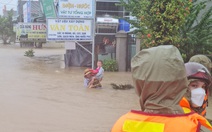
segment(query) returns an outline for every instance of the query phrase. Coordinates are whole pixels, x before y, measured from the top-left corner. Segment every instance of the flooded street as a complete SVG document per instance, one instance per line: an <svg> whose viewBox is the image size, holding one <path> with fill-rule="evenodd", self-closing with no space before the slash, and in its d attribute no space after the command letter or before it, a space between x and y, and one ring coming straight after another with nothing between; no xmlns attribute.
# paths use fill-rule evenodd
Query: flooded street
<svg viewBox="0 0 212 132"><path fill-rule="evenodd" d="M103 89L85 89L83 86L83 72L85 68L75 67L64 69L63 59L61 59L66 50L62 49L34 49L35 53L35 57L31 58L24 56L24 52L28 50L27 48L21 48L13 46L6 46L0 45L0 74L1 72L0 81L0 130L2 132L109 132L115 121L123 114L127 112L131 109L139 109L138 97L136 95L134 89L128 90L113 90L109 83L124 84L132 84L132 81L130 72L106 72L102 81ZM212 119L212 102L210 97L209 105L207 114L210 119Z"/></svg>
<svg viewBox="0 0 212 132"><path fill-rule="evenodd" d="M132 84L131 75L130 73L122 72L115 73L105 72L104 78L102 82L104 88L100 89L85 89L83 86L83 72L85 68L74 67L66 69L62 68L64 67L63 60L61 59L66 50L62 49L34 49L35 53L35 57L31 58L24 56L24 52L28 50L27 48L21 48L13 46L6 46L0 45L0 74L1 72L0 81L0 106L1 104L0 113L0 131L3 132L86 132L109 132L112 126L119 116L127 112L131 109L139 109L138 97L136 95L134 89L128 90L113 90L109 83L126 84Z"/></svg>

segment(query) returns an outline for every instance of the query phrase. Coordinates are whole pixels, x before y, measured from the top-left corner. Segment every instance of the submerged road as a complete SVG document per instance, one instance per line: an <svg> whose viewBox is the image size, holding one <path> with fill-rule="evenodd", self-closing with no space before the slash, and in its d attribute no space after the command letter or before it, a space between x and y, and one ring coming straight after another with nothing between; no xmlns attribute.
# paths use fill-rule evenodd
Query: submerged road
<svg viewBox="0 0 212 132"><path fill-rule="evenodd" d="M111 72L106 72L102 82L104 88L100 89L85 89L83 86L83 72L85 68L74 67L66 69L63 68L63 61L61 56L65 53L64 49L34 49L35 53L35 57L31 58L24 56L24 52L28 50L27 48L21 48L14 46L6 46L0 45L0 103L0 132L109 132L115 121L123 114L127 112L131 109L139 109L138 97L136 95L134 89L128 90L115 90L111 88L110 83L125 84L132 84L131 75L130 73L122 72L115 73Z"/></svg>

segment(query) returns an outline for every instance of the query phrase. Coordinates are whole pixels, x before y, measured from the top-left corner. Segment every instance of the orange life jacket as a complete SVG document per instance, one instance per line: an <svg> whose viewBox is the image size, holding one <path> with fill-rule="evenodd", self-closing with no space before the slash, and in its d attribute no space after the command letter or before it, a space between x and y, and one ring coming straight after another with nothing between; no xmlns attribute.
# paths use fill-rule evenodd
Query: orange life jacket
<svg viewBox="0 0 212 132"><path fill-rule="evenodd" d="M152 114L139 111L137 111L131 110L133 111L129 112L118 119L111 130L111 132L199 132L201 124L205 126L210 126L209 129L212 130L212 128L210 124L206 124L208 123L205 118L196 113L192 112L192 113L176 115L172 115Z"/></svg>
<svg viewBox="0 0 212 132"><path fill-rule="evenodd" d="M208 103L208 99L207 94L204 99L203 105L202 106L195 109L196 108L191 108L189 101L184 97L180 102L180 106L186 108L190 109L190 110L195 112L203 116L206 116L206 108Z"/></svg>

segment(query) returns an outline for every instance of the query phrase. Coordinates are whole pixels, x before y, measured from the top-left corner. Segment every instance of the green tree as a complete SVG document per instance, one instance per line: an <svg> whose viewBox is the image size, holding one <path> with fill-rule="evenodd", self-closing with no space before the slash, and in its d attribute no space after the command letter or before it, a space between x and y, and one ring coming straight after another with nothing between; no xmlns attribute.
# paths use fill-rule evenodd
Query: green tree
<svg viewBox="0 0 212 132"><path fill-rule="evenodd" d="M180 42L181 38L179 30L180 27L185 23L186 17L189 14L192 3L192 1L190 0L129 0L126 2L123 0L121 0L121 5L124 6L127 11L131 12L131 15L136 17L138 19L134 21L130 21L131 24L138 28L139 35L142 39L142 47L150 47L158 45L170 45L170 44L178 46Z"/></svg>
<svg viewBox="0 0 212 132"><path fill-rule="evenodd" d="M190 57L196 54L208 54L212 52L212 7L209 7L209 9L206 9L207 2L210 0L206 0L199 2L197 0L193 0L193 5L191 9L190 10L190 14L187 16L185 24L180 28L180 32L182 36L182 37L179 49L185 56L185 61L188 61Z"/></svg>
<svg viewBox="0 0 212 132"><path fill-rule="evenodd" d="M0 17L0 38L2 39L4 44L7 44L9 39L15 34L13 31L13 24L12 22L13 10L11 10L8 12L8 16L7 17L1 16Z"/></svg>

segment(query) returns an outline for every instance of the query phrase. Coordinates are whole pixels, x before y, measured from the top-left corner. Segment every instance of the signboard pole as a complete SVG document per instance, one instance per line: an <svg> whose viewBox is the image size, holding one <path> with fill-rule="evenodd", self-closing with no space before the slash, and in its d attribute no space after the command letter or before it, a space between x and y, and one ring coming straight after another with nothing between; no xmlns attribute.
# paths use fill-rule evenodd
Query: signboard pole
<svg viewBox="0 0 212 132"><path fill-rule="evenodd" d="M95 26L96 22L95 24L96 10L96 0L95 1L93 5L94 13L93 11L94 16L93 17L93 34L92 47L92 68L93 70L95 66L94 62L95 64L95 31L96 27Z"/></svg>
<svg viewBox="0 0 212 132"><path fill-rule="evenodd" d="M92 45L92 69L96 68L95 67L95 63L94 65L95 61L95 36L93 36ZM93 35L95 35L94 33ZM95 23L95 22L94 21L94 23Z"/></svg>

